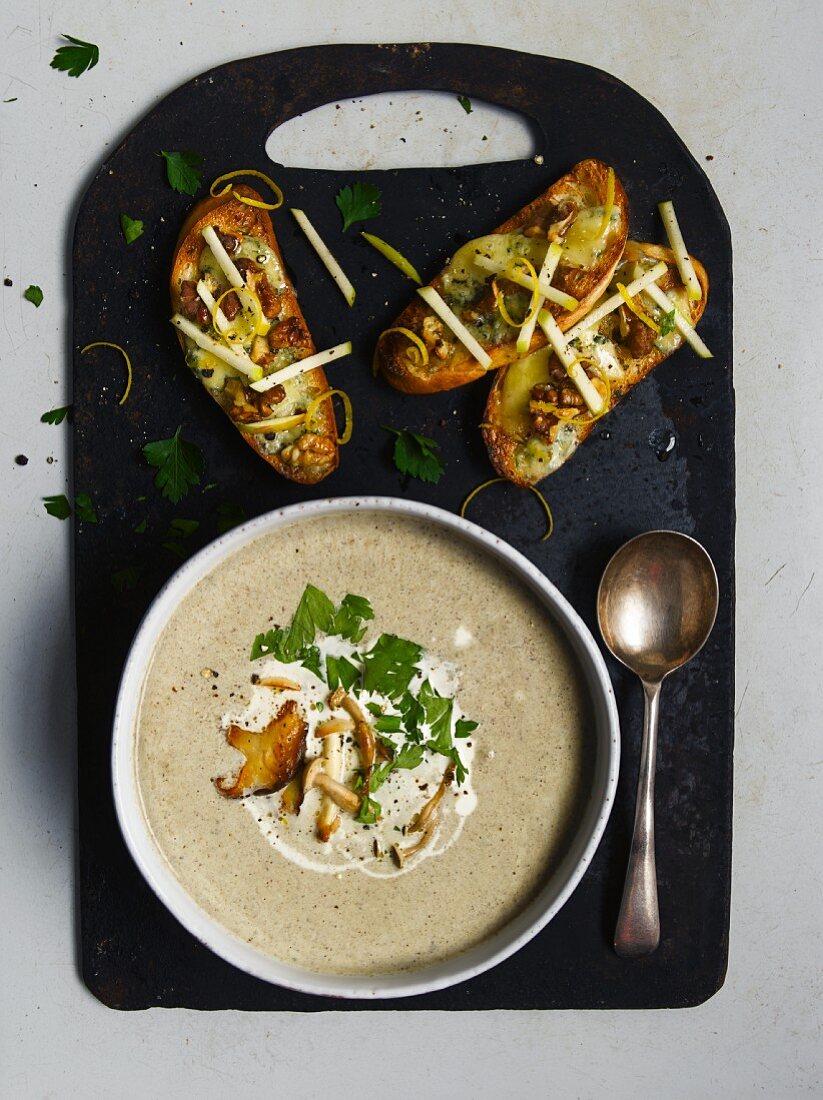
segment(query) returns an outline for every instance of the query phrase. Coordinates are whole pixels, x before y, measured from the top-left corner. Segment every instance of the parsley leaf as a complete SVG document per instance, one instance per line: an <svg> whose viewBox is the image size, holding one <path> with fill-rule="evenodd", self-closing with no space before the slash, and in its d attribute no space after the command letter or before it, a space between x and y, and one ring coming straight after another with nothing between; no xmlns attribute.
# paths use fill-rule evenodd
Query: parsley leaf
<svg viewBox="0 0 823 1100"><path fill-rule="evenodd" d="M364 793L359 811L354 820L364 824L375 824L382 811L382 807L380 803L370 797L369 788Z"/></svg>
<svg viewBox="0 0 823 1100"><path fill-rule="evenodd" d="M416 698L407 691L396 704L403 717L404 727L409 738L414 741L420 741L421 733L419 727L425 716L423 708Z"/></svg>
<svg viewBox="0 0 823 1100"><path fill-rule="evenodd" d="M51 496L42 498L44 503L45 509L48 514L62 520L67 519L71 513L71 507L68 500L64 494Z"/></svg>
<svg viewBox="0 0 823 1100"><path fill-rule="evenodd" d="M392 699L397 699L407 691L410 682L418 670L416 663L422 655L422 647L414 643L390 634L383 633L364 655L364 673L363 686L365 691L381 693Z"/></svg>
<svg viewBox="0 0 823 1100"><path fill-rule="evenodd" d="M351 594L347 594L334 614L334 618L328 633L338 636L356 643L362 639L366 629L362 622L374 619L374 613L369 600L364 597Z"/></svg>
<svg viewBox="0 0 823 1100"><path fill-rule="evenodd" d="M430 731L430 738L429 745L435 751L444 755L448 755L453 746L451 727L454 700L439 695L426 679L422 685L417 699L425 712L425 719Z"/></svg>
<svg viewBox="0 0 823 1100"><path fill-rule="evenodd" d="M396 435L393 456L395 465L400 472L432 484L437 484L442 476L444 465L438 454L440 446L435 440L407 430L398 430L384 425L384 429Z"/></svg>
<svg viewBox="0 0 823 1100"><path fill-rule="evenodd" d="M194 195L201 183L202 174L200 167L203 162L203 157L192 150L174 151L167 151L161 150L161 154L166 160L167 179L171 187L177 192L190 195Z"/></svg>
<svg viewBox="0 0 823 1100"><path fill-rule="evenodd" d="M253 661L263 656L274 655L279 659L285 634L284 630L279 627L257 635L252 645L249 659Z"/></svg>
<svg viewBox="0 0 823 1100"><path fill-rule="evenodd" d="M302 652L300 656L300 661L303 667L308 669L321 680L324 680L321 662L321 656L319 648L315 646L308 646Z"/></svg>
<svg viewBox="0 0 823 1100"><path fill-rule="evenodd" d="M44 296L40 287L35 285L30 285L24 292L23 296L25 300L29 301L38 309L41 304Z"/></svg>
<svg viewBox="0 0 823 1100"><path fill-rule="evenodd" d="M660 336L665 337L675 330L676 327L675 318L676 309L664 314L660 324Z"/></svg>
<svg viewBox="0 0 823 1100"><path fill-rule="evenodd" d="M165 537L167 541L162 544L163 548L175 554L182 559L188 558L190 551L182 540L190 538L200 526L199 521L176 517L171 521Z"/></svg>
<svg viewBox="0 0 823 1100"><path fill-rule="evenodd" d="M122 232L127 244L130 244L144 234L144 223L140 220L133 219L126 214L120 213L120 224Z"/></svg>
<svg viewBox="0 0 823 1100"><path fill-rule="evenodd" d="M467 738L478 726L478 722L462 718L456 721L454 734L455 738Z"/></svg>
<svg viewBox="0 0 823 1100"><path fill-rule="evenodd" d="M40 422L55 425L60 425L65 419L71 424L73 416L73 406L69 405L64 407L57 407L42 414L40 418Z"/></svg>
<svg viewBox="0 0 823 1100"><path fill-rule="evenodd" d="M372 184L356 182L353 186L347 186L342 188L334 199L343 217L343 229L344 233L355 222L371 219L381 215L381 190Z"/></svg>
<svg viewBox="0 0 823 1100"><path fill-rule="evenodd" d="M172 537L179 536L188 538L197 531L201 523L196 520L185 519L181 517L176 517L170 521L169 535Z"/></svg>
<svg viewBox="0 0 823 1100"><path fill-rule="evenodd" d="M374 723L374 729L379 732L384 733L397 733L402 732L403 727L402 722L402 716L398 715L381 715Z"/></svg>
<svg viewBox="0 0 823 1100"><path fill-rule="evenodd" d="M191 486L199 484L204 465L202 453L197 446L182 439L179 433L183 430L179 427L172 438L148 443L143 447L143 453L149 465L156 467L158 471L155 480L155 485L167 499L176 504L187 494Z"/></svg>
<svg viewBox="0 0 823 1100"><path fill-rule="evenodd" d="M92 523L98 523L98 518L89 493L80 493L75 496L75 512L78 519L83 522Z"/></svg>
<svg viewBox="0 0 823 1100"><path fill-rule="evenodd" d="M225 533L246 520L246 512L242 505L232 502L222 502L216 507L217 521L217 530L219 534Z"/></svg>
<svg viewBox="0 0 823 1100"><path fill-rule="evenodd" d="M120 570L113 572L110 577L111 582L116 591L121 592L134 589L136 586L142 571L139 567L133 566L129 566Z"/></svg>
<svg viewBox="0 0 823 1100"><path fill-rule="evenodd" d="M134 533L141 535L144 534L147 528L147 517L144 517L133 529Z"/></svg>
<svg viewBox="0 0 823 1100"><path fill-rule="evenodd" d="M284 652L295 655L298 651L313 643L318 630L328 632L334 615L334 606L329 598L315 586L308 584L305 589L293 616L284 640Z"/></svg>
<svg viewBox="0 0 823 1100"><path fill-rule="evenodd" d="M344 656L335 657L327 654L326 661L327 681L331 692L342 686L347 692L356 684L360 676L360 670Z"/></svg>
<svg viewBox="0 0 823 1100"><path fill-rule="evenodd" d="M95 66L99 59L99 49L97 45L83 41L70 35L65 34L61 37L74 44L70 46L62 46L58 48L50 64L51 67L60 71L66 71L70 77L78 77Z"/></svg>
<svg viewBox="0 0 823 1100"><path fill-rule="evenodd" d="M473 113L471 101L468 96L460 95L456 97L458 101L466 113L469 114Z"/></svg>
<svg viewBox="0 0 823 1100"><path fill-rule="evenodd" d="M377 767L373 771L370 786L372 792L376 791L386 780L392 772L397 769L414 770L422 763L425 751L423 745L411 744L405 744L394 757L393 759Z"/></svg>

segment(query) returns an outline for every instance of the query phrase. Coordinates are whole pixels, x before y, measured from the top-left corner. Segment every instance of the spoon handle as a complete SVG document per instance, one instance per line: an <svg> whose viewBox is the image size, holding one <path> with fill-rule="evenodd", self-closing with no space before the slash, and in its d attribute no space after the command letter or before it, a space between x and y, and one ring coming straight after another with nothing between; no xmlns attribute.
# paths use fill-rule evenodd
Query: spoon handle
<svg viewBox="0 0 823 1100"><path fill-rule="evenodd" d="M661 684L642 681L645 695L644 724L633 836L622 901L614 938L616 954L627 957L640 957L652 953L658 946L660 935L655 856L654 813L654 792L659 696Z"/></svg>

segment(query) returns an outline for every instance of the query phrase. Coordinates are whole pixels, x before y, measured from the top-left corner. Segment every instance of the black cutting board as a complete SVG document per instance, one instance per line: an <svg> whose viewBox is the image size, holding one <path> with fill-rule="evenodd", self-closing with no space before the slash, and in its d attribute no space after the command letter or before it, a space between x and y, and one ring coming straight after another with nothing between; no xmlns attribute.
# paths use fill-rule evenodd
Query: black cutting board
<svg viewBox="0 0 823 1100"><path fill-rule="evenodd" d="M731 852L734 534L731 245L728 225L704 173L660 113L630 88L601 71L572 62L471 45L316 46L232 62L186 83L151 110L100 168L78 209L73 252L74 462L76 492L91 492L100 521L76 529L76 603L79 734L80 903L83 976L91 992L111 1007L185 1006L204 1009L677 1007L698 1004L721 986L727 962ZM367 179L383 189L383 214L369 226L413 259L430 279L457 245L494 227L580 160L594 155L615 166L630 198L632 237L662 242L656 202L674 198L690 247L710 273L711 293L700 331L716 356L705 363L684 347L631 394L568 464L544 484L557 523L553 538L541 543L542 517L535 499L509 485L496 486L476 501L470 517L507 538L555 582L595 632L595 590L605 562L624 540L651 527L681 530L703 541L715 561L721 586L721 607L712 636L699 657L667 683L662 697L657 836L662 939L658 952L643 961L620 960L611 949L632 822L642 708L640 685L609 658L623 724L621 779L611 822L590 869L563 910L532 943L499 967L465 984L430 995L389 1002L332 1002L267 985L227 965L187 933L156 899L130 860L114 818L109 771L111 724L118 678L139 619L179 561L163 544L173 516L201 521L189 544L195 550L217 534L217 505L241 503L249 517L299 500L359 493L408 496L454 510L469 490L492 474L478 431L488 383L483 381L440 396L404 397L370 375L373 340L407 302L412 287L351 231L344 238L333 197L342 185ZM168 273L177 232L191 202L166 184L160 150L193 149L205 154L204 183L231 167L271 170L292 204L306 209L358 287L357 307L349 311L284 208L274 215L275 227L318 348L353 338L356 355L328 373L352 395L357 427L337 472L319 486L304 489L280 478L252 452L186 369L169 320ZM329 102L383 91L444 90L508 107L532 119L542 163L523 161L461 167L341 173L272 167L263 150L270 131L287 119ZM170 436L180 424L205 455L205 484L174 507L160 497L140 453L143 442ZM419 429L440 442L448 471L437 487L405 479L393 468L386 424ZM132 394L121 407L122 367L115 352L78 353L91 340L110 340L128 348L136 370ZM129 247L119 235L120 212L142 219L147 232ZM118 593L110 575L129 566L140 570L135 589Z"/></svg>

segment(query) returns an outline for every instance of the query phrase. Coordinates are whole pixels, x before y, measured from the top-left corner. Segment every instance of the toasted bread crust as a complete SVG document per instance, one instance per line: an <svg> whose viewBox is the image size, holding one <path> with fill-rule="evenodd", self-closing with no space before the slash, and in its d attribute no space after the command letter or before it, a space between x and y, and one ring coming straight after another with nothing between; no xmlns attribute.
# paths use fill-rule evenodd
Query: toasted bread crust
<svg viewBox="0 0 823 1100"><path fill-rule="evenodd" d="M224 197L207 197L196 204L185 220L178 239L170 279L171 304L174 312L182 311L181 285L187 271L193 266L197 268L204 244L201 232L207 225L226 233L262 238L276 257L282 270L286 270L269 212L239 201L230 193ZM298 483L311 484L320 481L337 467L339 459L336 424L331 400L321 403L313 419L312 435L322 440L323 455L322 462L312 466L304 467L287 462L279 455L264 450L262 437L244 432L240 433L247 444L280 474ZM288 316L297 318L305 332L309 331L291 284L286 277L286 286L280 293L281 303ZM323 368L316 368L302 376L312 398L326 392L330 388ZM232 190L247 198L262 201L262 196L250 187L239 183ZM179 340L184 352L187 346L184 335L178 331ZM308 354L317 350L309 334Z"/></svg>
<svg viewBox="0 0 823 1100"><path fill-rule="evenodd" d="M459 342L455 342L452 352L441 362L432 356L425 367L412 361L407 354L410 342L400 334L391 334L380 339L375 354L376 367L393 387L406 393L423 394L448 390L473 381L488 372ZM493 234L506 234L535 225L546 227L553 220L552 215L564 201L576 201L583 205L603 205L606 199L609 167L601 161L590 159L581 162L539 196L494 230ZM581 305L571 313L550 302L548 306L564 332L583 316L608 283L625 247L628 229L628 200L619 180L615 177L614 207L621 213L620 231L611 235L606 249L593 268L573 268L561 265L553 281L555 287L577 298ZM423 330L423 322L433 311L416 295L390 327L404 327L420 335ZM502 366L520 357L516 351L514 334L511 339L485 348L493 360L490 370ZM546 338L538 326L531 341L531 351L546 345ZM442 272L431 283L439 292L443 287Z"/></svg>
<svg viewBox="0 0 823 1100"><path fill-rule="evenodd" d="M508 434L502 423L501 412L502 397L507 367L497 373L487 401L481 432L492 464L498 474L523 487L535 484L523 475L516 465L516 450L522 441ZM633 359L624 348L619 358L625 375L619 383L613 383L609 405L609 411L636 385L670 354L654 348L647 355ZM678 286L682 286L676 267L674 253L669 249L658 245L628 241L624 255L626 259L636 260L643 256L666 262L676 279ZM700 300L689 302L692 326L696 325L705 310L708 295L709 279L704 267L699 261L691 257L702 292ZM588 438L598 421L590 422L579 427L575 433L578 444Z"/></svg>

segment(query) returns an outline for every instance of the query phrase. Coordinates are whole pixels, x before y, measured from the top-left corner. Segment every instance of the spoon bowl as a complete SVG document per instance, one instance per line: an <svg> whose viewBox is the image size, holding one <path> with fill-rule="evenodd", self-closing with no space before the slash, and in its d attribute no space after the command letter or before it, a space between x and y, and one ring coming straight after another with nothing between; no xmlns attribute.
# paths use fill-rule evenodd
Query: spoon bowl
<svg viewBox="0 0 823 1100"><path fill-rule="evenodd" d="M645 681L657 682L695 656L703 646L713 627L718 607L718 583L713 563L702 545L688 536L673 531L652 531L638 536L625 544L610 560L601 580L597 602L598 621L605 643L614 656Z"/></svg>
<svg viewBox="0 0 823 1100"><path fill-rule="evenodd" d="M642 679L645 699L644 724L633 837L620 912L613 942L618 955L633 957L648 955L657 948L660 936L654 840L654 782L659 696L663 679L698 653L711 632L716 616L719 597L716 572L708 554L700 544L688 536L672 531L650 531L629 541L612 557L601 579L597 601L598 620L603 639L614 656Z"/></svg>

